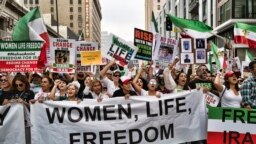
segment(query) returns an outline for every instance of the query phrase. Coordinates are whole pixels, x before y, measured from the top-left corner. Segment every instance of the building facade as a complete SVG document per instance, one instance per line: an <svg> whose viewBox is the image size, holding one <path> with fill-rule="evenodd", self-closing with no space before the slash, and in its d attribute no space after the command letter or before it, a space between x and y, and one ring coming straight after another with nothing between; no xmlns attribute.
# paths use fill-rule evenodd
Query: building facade
<svg viewBox="0 0 256 144"><path fill-rule="evenodd" d="M6 0L6 3L2 3L4 1L1 1L1 6L0 19L0 39L3 40L11 40L11 35L16 22L28 12L28 9L23 7L21 4L16 1L12 0ZM57 33L52 28L47 25L46 26L47 30L51 38L52 37L57 37Z"/></svg>
<svg viewBox="0 0 256 144"><path fill-rule="evenodd" d="M161 7L164 5L166 0L145 0L145 29L146 31L150 31L151 20L152 16L152 12L153 10L154 14L156 18L158 16L160 11L161 11Z"/></svg>
<svg viewBox="0 0 256 144"><path fill-rule="evenodd" d="M198 20L203 22L212 27L215 33L223 37L233 40L234 34L233 28L235 23L239 22L251 24L256 24L256 0L166 0L166 3L162 6L158 16L157 17L159 32L162 36L169 37L174 37L178 38L178 33L173 31L166 31L166 13L182 18L189 19ZM233 44L234 51L235 56L239 56L241 59L241 61L244 60L245 54L245 48L248 48L248 46L240 44ZM218 47L224 47L225 41L216 37L209 38L216 43ZM250 52L255 56L256 56L256 52Z"/></svg>
<svg viewBox="0 0 256 144"><path fill-rule="evenodd" d="M51 13L56 20L58 21L59 25L67 26L79 36L82 32L84 35L84 37L86 41L100 42L101 26L101 21L102 17L101 10L101 6L99 0L40 0L22 0L24 5L29 8L31 9L37 6L40 6L40 9L43 14Z"/></svg>

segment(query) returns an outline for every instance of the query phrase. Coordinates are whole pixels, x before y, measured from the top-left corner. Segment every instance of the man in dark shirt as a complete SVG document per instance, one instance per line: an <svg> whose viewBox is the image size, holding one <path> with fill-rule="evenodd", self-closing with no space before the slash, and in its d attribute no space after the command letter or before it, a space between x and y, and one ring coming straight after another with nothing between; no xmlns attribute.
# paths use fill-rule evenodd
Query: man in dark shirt
<svg viewBox="0 0 256 144"><path fill-rule="evenodd" d="M137 95L135 91L130 90L131 88L131 78L127 76L123 76L119 81L120 87L122 87L118 90L117 90L114 92L112 97L122 97L124 96L128 98L130 96L135 96Z"/></svg>
<svg viewBox="0 0 256 144"><path fill-rule="evenodd" d="M200 65L197 69L196 73L197 77L195 80L193 80L188 84L189 88L194 89L199 88L203 88L204 91L209 91L214 94L216 95L220 95L219 94L217 90L214 86L212 81L210 80L208 80L208 70L206 66L204 65Z"/></svg>

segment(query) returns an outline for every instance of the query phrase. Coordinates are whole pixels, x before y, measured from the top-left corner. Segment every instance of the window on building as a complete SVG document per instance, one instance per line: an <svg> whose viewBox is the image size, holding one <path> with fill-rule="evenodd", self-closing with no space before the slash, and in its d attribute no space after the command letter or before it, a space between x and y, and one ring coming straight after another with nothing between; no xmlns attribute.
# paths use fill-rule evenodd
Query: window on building
<svg viewBox="0 0 256 144"><path fill-rule="evenodd" d="M81 0L78 0L78 4L81 4Z"/></svg>
<svg viewBox="0 0 256 144"><path fill-rule="evenodd" d="M73 12L73 7L70 7L70 12Z"/></svg>
<svg viewBox="0 0 256 144"><path fill-rule="evenodd" d="M158 0L158 3L160 3L160 0Z"/></svg>
<svg viewBox="0 0 256 144"><path fill-rule="evenodd" d="M81 35L82 31L83 30L78 30L79 35Z"/></svg>
<svg viewBox="0 0 256 144"><path fill-rule="evenodd" d="M54 0L50 0L50 4L54 4Z"/></svg>
<svg viewBox="0 0 256 144"><path fill-rule="evenodd" d="M51 7L50 10L52 14L54 11L54 7Z"/></svg>
<svg viewBox="0 0 256 144"><path fill-rule="evenodd" d="M228 0L227 2L220 7L220 13L219 20L219 24L221 24L226 21L230 19L231 17L231 0Z"/></svg>
<svg viewBox="0 0 256 144"><path fill-rule="evenodd" d="M24 0L24 4L27 4L27 0Z"/></svg>
<svg viewBox="0 0 256 144"><path fill-rule="evenodd" d="M29 9L31 10L35 7L31 7Z"/></svg>
<svg viewBox="0 0 256 144"><path fill-rule="evenodd" d="M70 23L70 27L73 28L73 23Z"/></svg>
<svg viewBox="0 0 256 144"><path fill-rule="evenodd" d="M70 15L70 20L73 20L73 15Z"/></svg>
<svg viewBox="0 0 256 144"><path fill-rule="evenodd" d="M244 1L233 0L234 6L233 10L232 15L234 18L256 18L256 10L255 8L256 4L256 0L242 0Z"/></svg>
<svg viewBox="0 0 256 144"><path fill-rule="evenodd" d="M78 7L78 12L81 13L82 12L82 8L80 7Z"/></svg>
<svg viewBox="0 0 256 144"><path fill-rule="evenodd" d="M39 4L39 0L35 0L35 4Z"/></svg>
<svg viewBox="0 0 256 144"><path fill-rule="evenodd" d="M157 9L160 10L160 5L158 5Z"/></svg>
<svg viewBox="0 0 256 144"><path fill-rule="evenodd" d="M33 4L33 0L29 0L29 3L32 4Z"/></svg>
<svg viewBox="0 0 256 144"><path fill-rule="evenodd" d="M73 4L73 0L70 0L70 4Z"/></svg>

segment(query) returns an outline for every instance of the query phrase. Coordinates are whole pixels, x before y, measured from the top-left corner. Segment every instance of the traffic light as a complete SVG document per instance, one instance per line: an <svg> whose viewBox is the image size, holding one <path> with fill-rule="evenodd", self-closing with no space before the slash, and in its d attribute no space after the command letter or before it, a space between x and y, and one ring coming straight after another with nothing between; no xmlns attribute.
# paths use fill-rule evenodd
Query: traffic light
<svg viewBox="0 0 256 144"><path fill-rule="evenodd" d="M166 31L172 31L172 23L168 15L166 18Z"/></svg>

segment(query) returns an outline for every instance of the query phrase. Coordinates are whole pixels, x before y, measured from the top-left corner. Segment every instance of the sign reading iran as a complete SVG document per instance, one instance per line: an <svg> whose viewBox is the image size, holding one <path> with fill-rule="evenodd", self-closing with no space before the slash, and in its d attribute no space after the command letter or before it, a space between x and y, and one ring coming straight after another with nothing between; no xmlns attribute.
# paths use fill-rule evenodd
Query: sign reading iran
<svg viewBox="0 0 256 144"><path fill-rule="evenodd" d="M31 120L33 127L31 128L32 140L32 144L42 144L49 143L53 144L66 143L74 144L79 143L95 143L99 144L112 143L123 143L142 144L155 143L159 144L164 143L181 143L206 139L206 129L205 125L206 121L206 115L204 101L201 92L197 91L187 91L176 94L165 95L160 98L145 96L130 97L129 101L121 97L117 98L105 99L99 104L96 99L86 99L80 103L67 101L55 102L50 101L42 103L38 103L31 105Z"/></svg>
<svg viewBox="0 0 256 144"><path fill-rule="evenodd" d="M53 72L62 73L73 73L76 71L74 70L75 62L76 50L74 44L75 44L75 40L70 39L52 38L50 40L50 47L51 61L52 67L51 71Z"/></svg>
<svg viewBox="0 0 256 144"><path fill-rule="evenodd" d="M24 116L23 105L21 104L16 104L12 105L0 106L0 143L3 144L25 144L25 133L24 120Z"/></svg>
<svg viewBox="0 0 256 144"><path fill-rule="evenodd" d="M238 143L249 143L253 144L256 140L256 133L255 129L256 117L256 112L255 110L251 110L249 111L245 109L225 108L215 107L217 108L211 107L209 107L208 120L208 134L207 143L212 144L216 144L225 143L229 144Z"/></svg>
<svg viewBox="0 0 256 144"><path fill-rule="evenodd" d="M114 57L119 63L119 65L124 66L126 66L129 62L131 60L134 58L138 50L138 48L131 44L112 34L110 34L106 43L105 47L103 49L103 56L110 60L112 60Z"/></svg>
<svg viewBox="0 0 256 144"><path fill-rule="evenodd" d="M0 44L0 64L1 66L0 71L5 72L23 72L34 71L38 71L37 64L38 59L40 52L41 47L43 43L38 41L37 42L33 42L11 41L1 41Z"/></svg>

